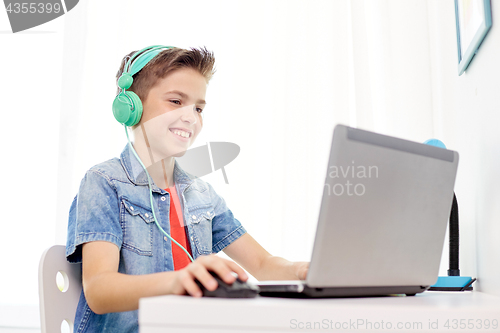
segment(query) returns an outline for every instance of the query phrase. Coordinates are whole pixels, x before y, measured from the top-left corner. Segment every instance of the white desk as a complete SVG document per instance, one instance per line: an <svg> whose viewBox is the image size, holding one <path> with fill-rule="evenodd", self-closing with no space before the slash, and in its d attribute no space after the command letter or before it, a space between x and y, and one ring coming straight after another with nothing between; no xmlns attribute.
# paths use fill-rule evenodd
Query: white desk
<svg viewBox="0 0 500 333"><path fill-rule="evenodd" d="M319 299L294 299L259 297L251 299L195 298L187 296L165 296L140 299L139 316L140 333L176 332L181 333L257 332L261 333L282 332L412 332L500 332L500 297L478 292L429 292L412 297L399 296L387 297Z"/></svg>

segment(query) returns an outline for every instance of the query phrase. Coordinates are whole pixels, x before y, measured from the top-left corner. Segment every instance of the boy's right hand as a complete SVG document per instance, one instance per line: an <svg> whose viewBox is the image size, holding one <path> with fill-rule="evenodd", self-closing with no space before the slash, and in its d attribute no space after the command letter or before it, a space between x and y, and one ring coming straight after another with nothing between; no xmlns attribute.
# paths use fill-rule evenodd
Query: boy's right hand
<svg viewBox="0 0 500 333"><path fill-rule="evenodd" d="M237 272L239 280L246 281L248 277L244 270L234 262L217 256L215 254L212 254L199 257L184 268L175 272L176 274L172 282L171 288L172 294L182 295L187 294L197 297L202 297L202 292L195 282L195 279L199 281L204 287L211 291L215 290L217 287L217 282L208 271L213 271L226 283L231 284L236 280L235 276L230 273L233 272Z"/></svg>

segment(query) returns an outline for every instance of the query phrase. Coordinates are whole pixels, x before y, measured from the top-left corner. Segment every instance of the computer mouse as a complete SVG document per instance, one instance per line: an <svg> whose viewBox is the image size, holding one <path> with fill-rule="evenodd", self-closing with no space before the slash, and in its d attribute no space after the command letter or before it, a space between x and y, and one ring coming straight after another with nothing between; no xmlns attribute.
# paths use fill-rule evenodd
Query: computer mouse
<svg viewBox="0 0 500 333"><path fill-rule="evenodd" d="M196 284L198 285L202 292L204 297L212 297L235 298L249 298L256 297L259 292L259 287L248 283L243 281L238 278L231 284L228 284L221 279L214 271L208 271L216 280L219 286L213 291L207 289L197 280L195 280Z"/></svg>

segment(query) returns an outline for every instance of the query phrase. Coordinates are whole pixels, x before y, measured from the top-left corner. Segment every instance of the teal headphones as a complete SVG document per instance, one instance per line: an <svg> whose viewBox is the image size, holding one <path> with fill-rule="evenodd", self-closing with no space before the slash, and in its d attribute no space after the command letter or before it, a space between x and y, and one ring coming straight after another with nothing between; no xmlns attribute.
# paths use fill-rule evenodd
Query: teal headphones
<svg viewBox="0 0 500 333"><path fill-rule="evenodd" d="M117 84L121 91L114 99L112 108L115 119L120 123L124 125L125 131L127 137L128 145L147 175L150 199L150 203L153 216L155 223L161 232L184 251L191 261L195 261L187 250L170 236L160 225L157 220L154 208L152 191L151 178L146 168L131 143L128 133L127 126L132 126L137 124L141 118L143 110L143 105L138 95L131 91L125 91L133 84L133 76L138 72L151 60L163 50L173 48L172 46L166 46L157 45L147 47L134 53L132 57L125 63L122 74L119 78Z"/></svg>
<svg viewBox="0 0 500 333"><path fill-rule="evenodd" d="M171 46L153 45L155 46L150 46L136 52L128 60L124 66L122 74L118 80L117 84L121 91L115 98L113 102L112 108L115 119L120 123L129 126L135 126L140 120L142 115L143 109L142 103L138 95L131 91L125 91L133 84L133 76L138 72L151 60L162 51L166 49L175 48Z"/></svg>

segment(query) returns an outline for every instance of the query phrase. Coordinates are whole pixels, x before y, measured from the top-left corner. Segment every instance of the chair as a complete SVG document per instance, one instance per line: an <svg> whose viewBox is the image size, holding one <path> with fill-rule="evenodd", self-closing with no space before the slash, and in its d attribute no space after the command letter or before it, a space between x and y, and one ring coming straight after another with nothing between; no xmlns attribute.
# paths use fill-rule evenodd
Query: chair
<svg viewBox="0 0 500 333"><path fill-rule="evenodd" d="M76 310L82 289L81 264L72 264L68 262L65 257L65 246L61 245L55 245L45 250L42 255L39 266L38 278L39 284L39 298L41 322L41 333L48 333L61 332L65 325L69 325L69 332L73 332L73 327ZM56 282L56 277L59 272L64 280L64 285L61 292Z"/></svg>

